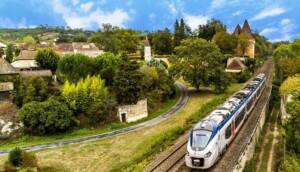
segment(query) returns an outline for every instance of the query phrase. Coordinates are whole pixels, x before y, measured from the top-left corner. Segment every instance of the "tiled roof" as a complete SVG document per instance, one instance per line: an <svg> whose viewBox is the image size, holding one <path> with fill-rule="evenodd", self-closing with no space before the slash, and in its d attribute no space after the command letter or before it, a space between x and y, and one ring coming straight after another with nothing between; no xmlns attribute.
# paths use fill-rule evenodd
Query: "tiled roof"
<svg viewBox="0 0 300 172"><path fill-rule="evenodd" d="M236 58L232 59L231 58L231 63L230 61L227 67L226 66L226 71L238 72L244 69L244 66L240 59Z"/></svg>
<svg viewBox="0 0 300 172"><path fill-rule="evenodd" d="M14 74L18 73L16 69L9 63L4 59L2 58L0 58L0 74Z"/></svg>
<svg viewBox="0 0 300 172"><path fill-rule="evenodd" d="M241 30L241 28L239 24L238 24L235 29L233 33L236 37L237 36L240 34Z"/></svg>
<svg viewBox="0 0 300 172"><path fill-rule="evenodd" d="M252 35L251 30L249 24L247 20L246 19L243 25L243 28L241 29L241 33L246 34Z"/></svg>
<svg viewBox="0 0 300 172"><path fill-rule="evenodd" d="M26 43L21 43L20 45L19 43L19 48L22 50L28 50L29 49L29 45Z"/></svg>
<svg viewBox="0 0 300 172"><path fill-rule="evenodd" d="M74 51L73 46L71 43L58 43L60 44L55 44L54 47L55 50L59 52L73 52Z"/></svg>
<svg viewBox="0 0 300 172"><path fill-rule="evenodd" d="M144 43L144 47L145 46L149 47L150 45L148 38L147 36Z"/></svg>
<svg viewBox="0 0 300 172"><path fill-rule="evenodd" d="M52 76L52 74L51 70L39 70L35 71L22 71L19 73L23 76L43 76L41 77L48 76Z"/></svg>
<svg viewBox="0 0 300 172"><path fill-rule="evenodd" d="M48 44L36 44L36 48L53 48L53 45L51 44L46 43Z"/></svg>
<svg viewBox="0 0 300 172"><path fill-rule="evenodd" d="M35 60L18 60L16 61L11 64L14 68L21 69L27 69L34 68L38 68L38 65L37 65Z"/></svg>
<svg viewBox="0 0 300 172"><path fill-rule="evenodd" d="M95 43L74 43L76 42L72 43L74 49L78 51L99 51L99 49L93 44Z"/></svg>
<svg viewBox="0 0 300 172"><path fill-rule="evenodd" d="M34 60L35 58L35 56L37 52L33 50L22 50L20 54L17 59L18 60Z"/></svg>
<svg viewBox="0 0 300 172"><path fill-rule="evenodd" d="M0 82L0 91L10 91L14 90L13 83L11 82Z"/></svg>

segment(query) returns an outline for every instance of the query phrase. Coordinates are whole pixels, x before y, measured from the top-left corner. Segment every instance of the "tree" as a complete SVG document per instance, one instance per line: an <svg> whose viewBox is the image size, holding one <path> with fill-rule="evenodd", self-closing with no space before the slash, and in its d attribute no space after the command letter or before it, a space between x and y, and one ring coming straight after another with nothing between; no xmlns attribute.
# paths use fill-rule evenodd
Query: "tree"
<svg viewBox="0 0 300 172"><path fill-rule="evenodd" d="M123 53L122 52L129 54L127 53L136 53L136 52L138 49L139 41L139 37L136 31L129 29L120 29L116 31L114 35L118 41L116 41L117 45L115 46L119 47L117 49L119 53Z"/></svg>
<svg viewBox="0 0 300 172"><path fill-rule="evenodd" d="M15 48L14 51L15 56L19 56L20 52L21 52L21 49L19 48Z"/></svg>
<svg viewBox="0 0 300 172"><path fill-rule="evenodd" d="M98 30L98 32L91 37L90 40L95 43L98 48L106 52L111 52L115 54L117 54L119 50L118 43L119 40L117 39L115 35L116 31L120 29L119 27L113 26L110 24L103 24L103 28Z"/></svg>
<svg viewBox="0 0 300 172"><path fill-rule="evenodd" d="M115 94L116 92L116 97L119 104L136 104L141 95L142 91L142 81L143 75L139 70L140 66L139 65L136 61L130 61L126 55L123 55L121 60L118 66L118 69L114 78L114 83L113 87Z"/></svg>
<svg viewBox="0 0 300 172"><path fill-rule="evenodd" d="M215 34L212 40L217 44L220 49L221 53L226 54L234 54L234 49L235 51L238 42L237 38L232 34L230 34L225 31L220 31Z"/></svg>
<svg viewBox="0 0 300 172"><path fill-rule="evenodd" d="M73 113L67 106L67 105L54 99L51 98L44 102L36 102L34 101L26 104L20 109L19 113L19 117L20 119L23 123L26 130L31 133L38 134L50 134L65 131L69 128L74 124L74 120Z"/></svg>
<svg viewBox="0 0 300 172"><path fill-rule="evenodd" d="M67 55L59 59L58 64L58 68L59 72L63 74L69 81L76 82L83 78L87 77L87 76L92 74L92 72L94 69L93 63L90 57L87 56L82 54L75 54L73 55Z"/></svg>
<svg viewBox="0 0 300 172"><path fill-rule="evenodd" d="M3 49L1 47L0 50L0 58L2 58L2 57L5 53Z"/></svg>
<svg viewBox="0 0 300 172"><path fill-rule="evenodd" d="M13 56L13 45L12 44L8 44L7 46L6 53L6 61L10 63L12 62L14 54Z"/></svg>
<svg viewBox="0 0 300 172"><path fill-rule="evenodd" d="M117 68L118 65L120 61L120 57L111 53L105 53L105 54L98 56L93 59L94 69L94 70L91 75L96 75L100 74L101 78L104 79L107 86L112 86L114 81L113 79L115 75Z"/></svg>
<svg viewBox="0 0 300 172"><path fill-rule="evenodd" d="M42 78L38 76L34 76L36 77L26 77L26 79L22 78L21 77L21 82L16 92L13 96L14 97L14 101L17 105L21 107L24 104L32 101L36 101L40 102L45 100L51 95L58 95L59 93L58 88L51 82L47 82Z"/></svg>
<svg viewBox="0 0 300 172"><path fill-rule="evenodd" d="M198 30L198 38L202 38L208 40L206 41L212 40L213 36L218 32L224 31L225 33L226 31L226 27L220 20L212 19L213 20L208 20L206 24L204 25L199 25Z"/></svg>
<svg viewBox="0 0 300 172"><path fill-rule="evenodd" d="M296 39L292 42L290 46L291 46L291 50L294 52L295 56L299 56L300 54L300 39L298 39L300 38Z"/></svg>
<svg viewBox="0 0 300 172"><path fill-rule="evenodd" d="M176 47L180 45L181 37L180 39L179 33L180 35L179 26L180 28L178 21L179 20L176 20L174 26L174 47Z"/></svg>
<svg viewBox="0 0 300 172"><path fill-rule="evenodd" d="M35 59L39 67L41 67L43 69L48 69L52 71L52 73L55 73L58 65L58 61L60 57L58 53L52 49L38 49L37 53L36 54Z"/></svg>
<svg viewBox="0 0 300 172"><path fill-rule="evenodd" d="M238 45L239 45L238 47L241 51L242 53L243 58L245 54L248 47L249 47L250 43L249 41L250 37L248 34L240 34L238 37Z"/></svg>
<svg viewBox="0 0 300 172"><path fill-rule="evenodd" d="M190 27L186 24L185 23L183 19L181 19L179 24L177 19L175 22L174 28L174 48L180 45L180 42L184 39L188 38L191 33L191 31Z"/></svg>
<svg viewBox="0 0 300 172"><path fill-rule="evenodd" d="M10 163L14 166L18 167L22 165L22 150L18 147L17 147L13 149L9 152L9 156L8 159Z"/></svg>
<svg viewBox="0 0 300 172"><path fill-rule="evenodd" d="M280 92L282 96L285 95L293 95L294 99L295 97L297 100L300 95L300 74L296 74L296 75L288 77L281 85L280 88Z"/></svg>
<svg viewBox="0 0 300 172"><path fill-rule="evenodd" d="M171 54L172 52L172 36L169 29L165 28L167 29L163 30L164 31L159 30L155 33L154 34L153 41L153 45L155 53L161 55L167 54Z"/></svg>
<svg viewBox="0 0 300 172"><path fill-rule="evenodd" d="M187 81L199 91L201 86L208 86L211 84L215 85L215 89L221 92L225 91L228 85L228 80L227 76L224 72L222 65L222 59L223 57L218 47L215 43L209 42L203 39L194 38L190 38L182 41L180 46L175 49L177 56L173 60L173 65L172 70L178 71L178 74L182 76Z"/></svg>

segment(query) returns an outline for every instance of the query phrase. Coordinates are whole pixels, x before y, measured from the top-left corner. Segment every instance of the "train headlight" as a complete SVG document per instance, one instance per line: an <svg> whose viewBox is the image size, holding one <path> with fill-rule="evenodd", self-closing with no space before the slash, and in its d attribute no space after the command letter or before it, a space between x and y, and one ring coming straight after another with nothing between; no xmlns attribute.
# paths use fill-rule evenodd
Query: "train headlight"
<svg viewBox="0 0 300 172"><path fill-rule="evenodd" d="M209 152L205 154L204 158L206 158L210 157L212 153L209 151Z"/></svg>

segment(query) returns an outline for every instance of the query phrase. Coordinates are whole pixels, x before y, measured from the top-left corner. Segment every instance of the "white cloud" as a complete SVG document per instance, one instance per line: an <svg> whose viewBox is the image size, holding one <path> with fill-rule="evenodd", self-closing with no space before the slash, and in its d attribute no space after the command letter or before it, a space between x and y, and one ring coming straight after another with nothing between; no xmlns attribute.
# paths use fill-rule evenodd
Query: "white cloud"
<svg viewBox="0 0 300 172"><path fill-rule="evenodd" d="M75 5L77 5L79 2L79 0L72 0L72 4Z"/></svg>
<svg viewBox="0 0 300 172"><path fill-rule="evenodd" d="M263 29L259 34L262 35L266 36L264 35L269 35L271 33L278 31L278 29L276 28L267 28Z"/></svg>
<svg viewBox="0 0 300 172"><path fill-rule="evenodd" d="M235 16L239 16L244 12L241 10L239 10L235 12L231 15Z"/></svg>
<svg viewBox="0 0 300 172"><path fill-rule="evenodd" d="M290 40L294 37L291 32L297 27L295 25L290 19L286 18L281 20L278 26L279 33L277 34L280 36L270 41L272 42L283 41L288 41L286 40L292 41Z"/></svg>
<svg viewBox="0 0 300 172"><path fill-rule="evenodd" d="M173 0L171 4L168 5L169 10L172 15L172 19L173 17L174 19L177 14L177 9L176 9L174 0Z"/></svg>
<svg viewBox="0 0 300 172"><path fill-rule="evenodd" d="M276 16L286 12L286 10L282 8L278 7L274 8L269 8L269 7L264 9L250 20L254 21L264 19L264 18L269 17Z"/></svg>
<svg viewBox="0 0 300 172"><path fill-rule="evenodd" d="M226 5L226 0L213 0L210 7L211 10L221 8L225 5Z"/></svg>
<svg viewBox="0 0 300 172"><path fill-rule="evenodd" d="M113 11L109 12L104 11L99 8L95 10L91 11L88 7L84 9L79 8L79 12L75 7L71 8L64 4L64 1L60 0L52 0L51 2L53 7L53 11L58 14L62 15L62 19L67 23L65 24L69 26L72 28L78 28L91 29L96 26L101 27L103 23L109 23L113 25L114 26L125 27L125 23L131 20L128 13L123 10L118 8ZM86 10L88 11L83 11Z"/></svg>
<svg viewBox="0 0 300 172"><path fill-rule="evenodd" d="M85 12L91 11L89 10L93 7L94 3L92 2L86 2L88 3L84 3L80 5L81 10L83 10Z"/></svg>
<svg viewBox="0 0 300 172"><path fill-rule="evenodd" d="M148 16L151 21L152 21L158 16L154 13L150 13Z"/></svg>
<svg viewBox="0 0 300 172"><path fill-rule="evenodd" d="M184 14L184 19L186 22L191 28L192 29L194 30L195 29L200 25L203 25L207 23L207 22L210 18L208 16L198 15L193 16L193 15Z"/></svg>

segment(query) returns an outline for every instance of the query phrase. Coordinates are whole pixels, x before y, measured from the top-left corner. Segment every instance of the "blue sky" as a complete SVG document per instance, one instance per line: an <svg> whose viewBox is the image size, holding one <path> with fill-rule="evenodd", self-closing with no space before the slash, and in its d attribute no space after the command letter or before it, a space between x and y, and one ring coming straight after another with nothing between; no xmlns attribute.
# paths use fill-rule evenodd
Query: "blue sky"
<svg viewBox="0 0 300 172"><path fill-rule="evenodd" d="M296 0L0 0L0 27L5 28L21 28L34 27L41 24L52 26L69 26L73 28L79 28L97 30L104 23L110 23L117 26L135 29L151 31L161 29L168 28L172 30L175 20L183 18L192 29L196 28L200 24L205 24L210 18L220 19L227 27L229 32L232 32L237 24L242 25L245 19L248 19L251 29L257 31L271 41L292 40L300 36L300 31L299 27L300 19L300 2Z"/></svg>

